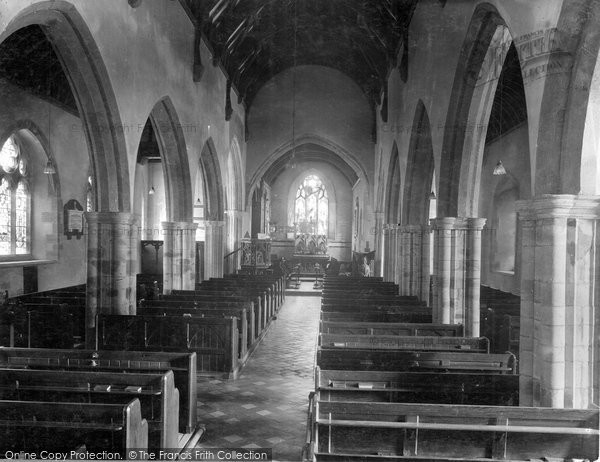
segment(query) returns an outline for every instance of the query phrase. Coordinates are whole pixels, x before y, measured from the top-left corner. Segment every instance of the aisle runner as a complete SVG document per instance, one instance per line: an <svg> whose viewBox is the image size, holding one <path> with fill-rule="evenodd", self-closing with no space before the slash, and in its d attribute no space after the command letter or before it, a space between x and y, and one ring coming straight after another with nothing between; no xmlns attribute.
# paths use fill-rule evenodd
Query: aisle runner
<svg viewBox="0 0 600 462"><path fill-rule="evenodd" d="M309 392L314 389L313 370L321 298L317 297L288 296L276 320L265 338L243 370L237 381L214 380L198 383L198 413L200 422L206 425L206 433L199 444L199 448L273 448L273 459L279 461L300 461L305 436Z"/></svg>

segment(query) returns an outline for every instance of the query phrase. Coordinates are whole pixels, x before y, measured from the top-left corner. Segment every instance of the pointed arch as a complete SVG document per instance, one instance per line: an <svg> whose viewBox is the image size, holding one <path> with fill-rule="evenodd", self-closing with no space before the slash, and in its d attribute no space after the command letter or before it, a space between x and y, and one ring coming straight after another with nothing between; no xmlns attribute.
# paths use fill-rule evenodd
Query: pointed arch
<svg viewBox="0 0 600 462"><path fill-rule="evenodd" d="M429 118L423 102L419 100L415 113L409 148L407 171L405 185L402 223L413 225L427 225L429 218L430 190L433 178L434 168L434 159Z"/></svg>
<svg viewBox="0 0 600 462"><path fill-rule="evenodd" d="M401 175L398 150L396 142L394 141L390 158L386 191L386 216L385 214L386 223L391 224L397 224L400 222L401 212L401 204L400 200L401 192Z"/></svg>
<svg viewBox="0 0 600 462"><path fill-rule="evenodd" d="M21 28L33 25L40 25L47 36L60 60L71 87L83 125L94 174L98 211L129 212L131 207L127 155L126 145L116 98L101 54L87 25L73 4L61 0L39 2L24 9L13 19L0 36L0 42Z"/></svg>
<svg viewBox="0 0 600 462"><path fill-rule="evenodd" d="M231 210L244 210L245 186L245 180L243 174L241 150L236 136L234 136L231 141L228 156L228 181L227 200L228 208Z"/></svg>
<svg viewBox="0 0 600 462"><path fill-rule="evenodd" d="M481 3L476 8L468 28L459 57L454 79L444 131L439 177L438 217L451 217L459 215L459 193L463 164L469 161L464 158L465 142L469 130L479 129L476 120L471 112L473 105L475 89L491 44L499 26L507 26L494 6L488 3ZM490 111L493 99L488 102Z"/></svg>
<svg viewBox="0 0 600 462"><path fill-rule="evenodd" d="M154 107L149 116L158 144L163 168L168 221L184 222L191 222L193 215L192 192L191 179L185 139L174 105L169 97L164 97Z"/></svg>
<svg viewBox="0 0 600 462"><path fill-rule="evenodd" d="M551 158L537 165L535 176L536 193L600 194L600 157L599 153L600 139L598 124L600 117L600 7L592 1L584 1L576 5L565 2L559 21L558 30L569 30L573 36L579 39L568 44L573 50L573 62L569 77L571 82L566 92L564 79L549 80L545 86L542 100L541 113L549 115L540 120L538 144L546 156ZM569 69L566 63L561 62L561 56L552 57L548 67ZM547 180L553 171L560 173L553 186ZM581 30L571 30L580 26Z"/></svg>
<svg viewBox="0 0 600 462"><path fill-rule="evenodd" d="M210 137L205 143L200 156L199 163L199 174L202 175L202 183L204 188L205 214L206 219L213 221L224 221L224 216L225 204L224 200L223 183L220 164L213 140Z"/></svg>

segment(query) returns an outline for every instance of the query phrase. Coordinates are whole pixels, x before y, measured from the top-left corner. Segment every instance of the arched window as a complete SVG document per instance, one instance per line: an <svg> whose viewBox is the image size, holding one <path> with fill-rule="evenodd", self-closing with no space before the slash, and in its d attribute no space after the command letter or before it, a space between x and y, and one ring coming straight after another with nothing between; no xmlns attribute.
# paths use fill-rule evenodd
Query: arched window
<svg viewBox="0 0 600 462"><path fill-rule="evenodd" d="M22 154L13 136L7 139L0 151L0 256L25 255L30 253L30 196L27 179L27 160Z"/></svg>
<svg viewBox="0 0 600 462"><path fill-rule="evenodd" d="M315 175L308 175L298 188L295 200L295 220L297 232L306 234L323 235L327 235L328 227L328 195L325 187L319 177Z"/></svg>
<svg viewBox="0 0 600 462"><path fill-rule="evenodd" d="M86 191L86 211L89 212L93 212L94 210L94 202L93 183L93 179L91 175L87 177L89 178L88 179Z"/></svg>

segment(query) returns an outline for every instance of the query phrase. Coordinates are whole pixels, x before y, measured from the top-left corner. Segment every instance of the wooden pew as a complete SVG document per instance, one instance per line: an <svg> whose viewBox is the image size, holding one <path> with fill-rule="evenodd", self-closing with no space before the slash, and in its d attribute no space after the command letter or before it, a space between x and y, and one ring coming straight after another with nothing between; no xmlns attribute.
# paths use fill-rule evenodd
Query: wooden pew
<svg viewBox="0 0 600 462"><path fill-rule="evenodd" d="M178 448L179 393L174 384L174 376L172 370L161 374L148 374L71 371L6 369L0 369L0 400L91 403L110 404L127 404L134 398L140 399L142 416L148 423L148 444L150 448Z"/></svg>
<svg viewBox="0 0 600 462"><path fill-rule="evenodd" d="M348 322L359 323L363 322L368 323L372 322L379 323L410 323L423 324L432 322L432 314L424 312L404 312L379 310L373 311L336 311L320 312L320 318L322 322Z"/></svg>
<svg viewBox="0 0 600 462"><path fill-rule="evenodd" d="M343 306L356 305L360 306L375 305L390 305L412 307L426 307L425 303L407 300L399 296L385 296L381 295L367 296L361 296L348 293L342 296L328 297L322 296L322 305L338 305Z"/></svg>
<svg viewBox="0 0 600 462"><path fill-rule="evenodd" d="M375 312L379 311L386 312L396 312L420 314L431 314L432 312L430 308L423 306L392 305L367 304L355 304L350 303L346 304L321 304L321 312L329 312L333 311L340 312Z"/></svg>
<svg viewBox="0 0 600 462"><path fill-rule="evenodd" d="M244 297L238 296L232 297L228 297L217 295L208 295L200 291L188 291L184 294L180 294L185 291L175 291L176 294L164 296L159 300L145 302L144 306L186 307L194 307L205 308L209 307L232 308L242 307L254 313L256 335L259 335L268 323L269 319L266 308L261 301L260 297Z"/></svg>
<svg viewBox="0 0 600 462"><path fill-rule="evenodd" d="M355 349L407 351L443 351L481 353L489 353L489 342L487 338L481 337L474 338L456 337L426 336L369 335L327 334L319 334L319 346L324 349L327 348L340 349Z"/></svg>
<svg viewBox="0 0 600 462"><path fill-rule="evenodd" d="M327 334L371 335L388 335L411 336L431 336L462 337L464 333L463 325L436 324L428 323L404 323L382 322L346 322L326 321L320 320L320 333Z"/></svg>
<svg viewBox="0 0 600 462"><path fill-rule="evenodd" d="M598 410L585 410L492 406L478 406L431 404L332 402L313 399L312 455L316 461L413 460L483 460L496 460L585 459L592 460L598 457L598 445L600 432L598 428Z"/></svg>
<svg viewBox="0 0 600 462"><path fill-rule="evenodd" d="M104 451L117 452L125 460L132 449L148 450L148 426L146 420L141 417L141 407L139 399L133 399L125 405L117 404L63 403L26 401L0 401L0 447L4 455L7 450L15 452L52 451L64 452L67 447L75 450L84 444L87 451L97 453Z"/></svg>
<svg viewBox="0 0 600 462"><path fill-rule="evenodd" d="M0 368L20 369L111 372L118 373L164 373L170 370L174 373L174 383L179 392L179 431L183 433L192 433L197 427L197 398L196 353L179 353L157 352L75 350L10 348L0 347Z"/></svg>
<svg viewBox="0 0 600 462"><path fill-rule="evenodd" d="M238 359L238 345L239 337L236 317L220 318L202 318L178 316L110 315L97 315L97 348L109 350L140 351L196 352L198 374L231 378L236 378L242 365Z"/></svg>
<svg viewBox="0 0 600 462"><path fill-rule="evenodd" d="M326 274L324 277L324 282L346 282L350 283L366 281L377 282L384 282L383 277L379 276L375 276L367 278L360 276L350 276L330 275Z"/></svg>
<svg viewBox="0 0 600 462"><path fill-rule="evenodd" d="M453 373L390 371L360 371L326 370L317 367L315 371L315 390L320 400L327 401L355 401L455 404L486 405L518 405L519 387L519 376L506 374Z"/></svg>
<svg viewBox="0 0 600 462"><path fill-rule="evenodd" d="M346 294L351 294L364 297L371 296L388 296L392 297L394 296L398 297L398 286L394 284L394 285L385 286L379 285L371 285L363 286L359 285L355 286L337 286L325 285L322 291L323 297L342 297ZM404 297L407 301L414 302L418 301L413 297Z"/></svg>
<svg viewBox="0 0 600 462"><path fill-rule="evenodd" d="M329 348L318 348L316 365L323 369L340 370L395 371L412 371L467 372L516 374L516 359L511 353L499 354L492 354L461 352L425 352L363 349Z"/></svg>
<svg viewBox="0 0 600 462"><path fill-rule="evenodd" d="M285 278L285 274L282 273L278 274L266 274L260 275L250 274L246 274L242 272L235 273L224 276L224 279L252 281L256 282L269 283L274 284L275 292L278 300L278 304L281 305L285 299L285 289L286 283Z"/></svg>
<svg viewBox="0 0 600 462"><path fill-rule="evenodd" d="M249 330L254 332L254 336L258 337L264 329L265 316L259 306L251 302L240 302L217 300L212 301L199 299L194 301L188 300L167 299L145 301L139 308L176 308L192 310L198 309L199 310L237 310L242 309L246 310L246 317L254 321L253 328Z"/></svg>
<svg viewBox="0 0 600 462"><path fill-rule="evenodd" d="M520 320L520 304L515 304L491 303L481 310L480 320L481 328L481 334L489 337L492 351L497 352L507 351L511 349L518 351L519 340ZM508 319L508 324L505 323Z"/></svg>
<svg viewBox="0 0 600 462"><path fill-rule="evenodd" d="M212 278L208 281L204 281L202 284L206 287L212 284L227 284L231 286L235 286L253 290L260 289L266 291L271 301L270 306L271 311L276 312L283 301L282 277L266 276L254 276L239 274L235 275L227 275L222 278Z"/></svg>
<svg viewBox="0 0 600 462"><path fill-rule="evenodd" d="M216 279L212 278L197 285L194 295L202 295L202 291L226 291L235 290L242 294L247 299L252 299L259 296L261 305L266 314L266 318L270 318L278 308L278 306L274 299L273 285L269 283L252 283L242 280L240 281L224 279Z"/></svg>
<svg viewBox="0 0 600 462"><path fill-rule="evenodd" d="M64 308L57 306L46 306L10 305L3 310L2 317L7 320L8 328L12 326L13 336L13 345L18 347L39 348L50 348L55 347L72 348L76 340L77 334L82 335L83 323L76 320L71 311L71 307ZM10 346L10 342L5 342L4 346Z"/></svg>
<svg viewBox="0 0 600 462"><path fill-rule="evenodd" d="M268 323L270 319L268 306L266 300L266 294L261 291L260 293L254 292L238 293L235 297L240 300L234 302L233 296L224 296L223 293L229 293L230 291L226 289L222 291L216 290L174 290L170 295L161 297L161 300L167 300L171 303L178 300L182 305L194 302L203 306L208 306L215 303L223 304L224 303L241 303L245 306L252 305L254 309L257 322L257 333L261 331Z"/></svg>
<svg viewBox="0 0 600 462"><path fill-rule="evenodd" d="M235 317L238 321L239 345L239 357L240 361L245 362L254 341L254 319L252 310L249 318L245 308L230 309L214 308L201 308L195 307L191 308L181 307L168 307L154 306L152 307L142 307L138 308L137 315L162 316L187 316L204 318L217 317L215 318L230 317Z"/></svg>

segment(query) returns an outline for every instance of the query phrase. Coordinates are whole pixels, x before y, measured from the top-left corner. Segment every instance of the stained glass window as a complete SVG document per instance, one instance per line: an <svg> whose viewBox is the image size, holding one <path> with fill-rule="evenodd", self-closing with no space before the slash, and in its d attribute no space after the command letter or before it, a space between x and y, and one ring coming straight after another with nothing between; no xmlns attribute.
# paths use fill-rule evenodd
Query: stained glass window
<svg viewBox="0 0 600 462"><path fill-rule="evenodd" d="M5 143L0 151L0 166L5 173L12 173L16 170L19 165L19 158L18 160L19 152L17 146L12 137L9 137Z"/></svg>
<svg viewBox="0 0 600 462"><path fill-rule="evenodd" d="M6 255L11 253L11 193L7 179L2 179L0 185L0 255Z"/></svg>
<svg viewBox="0 0 600 462"><path fill-rule="evenodd" d="M10 137L4 144L0 152L0 256L23 255L30 253L29 239L30 219L30 197L27 184L27 160L22 154L14 138Z"/></svg>
<svg viewBox="0 0 600 462"><path fill-rule="evenodd" d="M86 193L86 212L90 212L94 211L93 188L93 181L92 176L88 176L88 181Z"/></svg>
<svg viewBox="0 0 600 462"><path fill-rule="evenodd" d="M328 225L328 195L325 187L319 177L315 175L309 175L304 180L298 189L295 200L295 220L298 233L327 235Z"/></svg>
<svg viewBox="0 0 600 462"><path fill-rule="evenodd" d="M15 191L15 253L20 255L28 253L28 226L29 204L29 198L26 187L25 181L21 180L18 185Z"/></svg>

